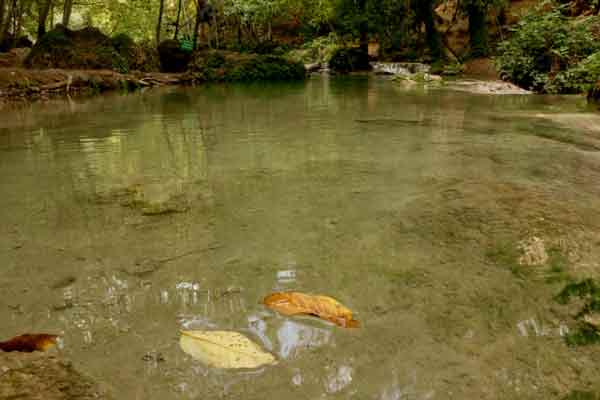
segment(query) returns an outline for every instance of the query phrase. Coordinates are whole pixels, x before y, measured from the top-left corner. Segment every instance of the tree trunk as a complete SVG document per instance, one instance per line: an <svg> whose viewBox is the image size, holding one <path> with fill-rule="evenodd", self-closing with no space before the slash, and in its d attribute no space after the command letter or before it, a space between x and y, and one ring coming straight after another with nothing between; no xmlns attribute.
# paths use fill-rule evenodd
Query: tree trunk
<svg viewBox="0 0 600 400"><path fill-rule="evenodd" d="M360 37L360 48L362 53L368 54L368 46L369 42L368 33L368 20L366 14L366 0L359 0L358 2L359 12L361 16L361 20L359 25Z"/></svg>
<svg viewBox="0 0 600 400"><path fill-rule="evenodd" d="M157 46L160 45L161 33L163 16L164 12L164 0L160 0L159 11L157 24L156 29L156 40Z"/></svg>
<svg viewBox="0 0 600 400"><path fill-rule="evenodd" d="M177 15L176 19L175 26L174 40L177 40L179 32L180 24L180 20L182 8L182 0L179 0L178 3Z"/></svg>
<svg viewBox="0 0 600 400"><path fill-rule="evenodd" d="M16 4L16 0L11 0L7 0L4 21L2 25L0 25L0 43L2 43L9 33L11 28L12 23L15 12Z"/></svg>
<svg viewBox="0 0 600 400"><path fill-rule="evenodd" d="M47 19L49 15L52 4L52 0L38 0L38 20L37 41L46 33L46 25Z"/></svg>
<svg viewBox="0 0 600 400"><path fill-rule="evenodd" d="M73 0L65 0L64 4L63 15L62 24L67 28L70 22L71 13L72 13Z"/></svg>
<svg viewBox="0 0 600 400"><path fill-rule="evenodd" d="M198 45L198 40L199 30L202 20L202 12L204 8L206 5L206 0L197 0L196 20L195 23L193 40L194 50L196 50Z"/></svg>
<svg viewBox="0 0 600 400"><path fill-rule="evenodd" d="M215 45L218 50L220 47L219 29L216 13L214 13L213 16L213 27L214 31Z"/></svg>
<svg viewBox="0 0 600 400"><path fill-rule="evenodd" d="M5 14L6 4L6 0L0 0L0 43L2 40L2 36L4 24L4 20L6 13Z"/></svg>
<svg viewBox="0 0 600 400"><path fill-rule="evenodd" d="M434 0L416 0L416 16L418 21L424 23L426 31L426 41L432 57L434 60L438 60L442 58L442 50L440 34L435 26L434 13Z"/></svg>
<svg viewBox="0 0 600 400"><path fill-rule="evenodd" d="M487 25L485 8L477 5L471 5L467 7L467 12L469 20L469 28L471 51L471 57L485 57L489 55L488 29Z"/></svg>

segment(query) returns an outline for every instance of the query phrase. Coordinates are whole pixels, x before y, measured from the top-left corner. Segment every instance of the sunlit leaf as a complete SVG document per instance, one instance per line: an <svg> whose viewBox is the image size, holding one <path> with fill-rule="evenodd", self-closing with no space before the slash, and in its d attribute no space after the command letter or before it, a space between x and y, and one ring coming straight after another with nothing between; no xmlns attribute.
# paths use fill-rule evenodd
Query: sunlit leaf
<svg viewBox="0 0 600 400"><path fill-rule="evenodd" d="M21 335L4 342L0 342L0 350L7 352L29 352L41 351L43 352L48 350L56 345L58 337L57 335L43 334L24 334L26 335Z"/></svg>
<svg viewBox="0 0 600 400"><path fill-rule="evenodd" d="M265 351L258 345L243 335L237 332L227 331L181 331L180 346L183 351L198 360L211 367L227 369L246 368L256 368L266 365L275 364L276 360L273 355Z"/></svg>
<svg viewBox="0 0 600 400"><path fill-rule="evenodd" d="M303 314L316 316L342 327L351 328L356 328L360 325L358 321L353 318L352 311L334 299L330 297L319 295L309 295L297 292L281 292L271 294L264 299L264 304L268 307L285 315L292 315Z"/></svg>

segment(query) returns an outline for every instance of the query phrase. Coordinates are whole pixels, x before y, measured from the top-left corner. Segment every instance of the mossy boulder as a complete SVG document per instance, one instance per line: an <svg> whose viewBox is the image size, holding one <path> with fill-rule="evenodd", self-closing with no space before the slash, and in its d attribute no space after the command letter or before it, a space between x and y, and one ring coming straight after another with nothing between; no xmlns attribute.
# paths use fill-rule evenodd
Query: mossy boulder
<svg viewBox="0 0 600 400"><path fill-rule="evenodd" d="M358 48L340 48L334 52L329 62L329 67L333 70L337 72L345 73L357 71L367 71L371 70L371 67L368 53Z"/></svg>
<svg viewBox="0 0 600 400"><path fill-rule="evenodd" d="M61 25L57 25L55 29L51 30L38 41L25 61L25 65L30 68L43 69L49 68L72 69L107 69L119 72L126 73L133 69L145 71L155 70L156 68L152 52L134 43L132 39L123 34L110 38L97 29L90 27L77 31L71 30Z"/></svg>
<svg viewBox="0 0 600 400"><path fill-rule="evenodd" d="M187 70L188 65L192 59L192 53L182 50L179 42L175 40L164 40L158 47L158 51L160 59L161 71L164 72L173 72L171 73L183 72Z"/></svg>
<svg viewBox="0 0 600 400"><path fill-rule="evenodd" d="M306 70L301 62L293 61L280 56L251 54L244 54L228 52L211 51L196 54L193 61L190 65L189 72L195 76L198 80L231 82L236 81L279 81L300 80L306 78Z"/></svg>

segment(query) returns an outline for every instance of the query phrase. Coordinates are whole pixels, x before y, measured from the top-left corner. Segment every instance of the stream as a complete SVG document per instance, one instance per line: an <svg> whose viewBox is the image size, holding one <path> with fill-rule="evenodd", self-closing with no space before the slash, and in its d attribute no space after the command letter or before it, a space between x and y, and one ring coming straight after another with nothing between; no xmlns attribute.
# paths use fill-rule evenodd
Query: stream
<svg viewBox="0 0 600 400"><path fill-rule="evenodd" d="M323 77L300 83L233 85L158 89L149 92L39 103L0 111L0 338L43 331L63 335L60 351L81 371L102 384L117 399L367 399L390 400L476 399L559 399L572 390L600 390L597 374L600 358L599 346L569 348L562 337L572 324L571 314L553 300L562 287L560 272L580 278L598 276L600 232L600 115L587 107L583 98L522 95L483 95L438 88L404 87L382 77ZM221 370L208 368L179 349L181 329L233 330L245 334L277 357L278 364L257 370ZM362 327L344 329L315 318L281 316L260 303L271 292L291 290L332 296L353 310ZM539 237L550 255L550 262L535 266L516 263L522 244Z"/></svg>

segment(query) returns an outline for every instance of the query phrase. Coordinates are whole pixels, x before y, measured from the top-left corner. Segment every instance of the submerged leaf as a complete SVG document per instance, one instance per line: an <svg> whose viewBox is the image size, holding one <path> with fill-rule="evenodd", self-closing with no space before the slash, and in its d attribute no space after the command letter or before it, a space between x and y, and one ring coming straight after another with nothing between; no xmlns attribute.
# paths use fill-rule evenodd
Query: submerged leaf
<svg viewBox="0 0 600 400"><path fill-rule="evenodd" d="M27 352L29 353L37 351L45 352L56 345L58 337L57 335L43 334L24 334L26 335L21 335L4 342L0 342L0 350L7 352Z"/></svg>
<svg viewBox="0 0 600 400"><path fill-rule="evenodd" d="M227 331L181 331L180 347L183 351L198 360L211 367L227 369L242 368L257 368L262 366L276 363L275 357L271 354L261 349L261 347L243 335L237 332Z"/></svg>
<svg viewBox="0 0 600 400"><path fill-rule="evenodd" d="M281 292L274 293L266 297L263 302L268 307L285 315L292 315L303 314L316 316L342 327L351 328L356 328L360 326L359 321L353 319L352 311L344 306L336 300L330 297L319 295L309 295L297 292Z"/></svg>

